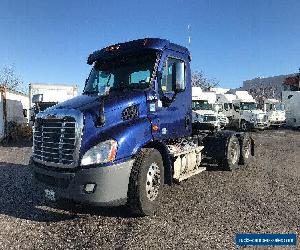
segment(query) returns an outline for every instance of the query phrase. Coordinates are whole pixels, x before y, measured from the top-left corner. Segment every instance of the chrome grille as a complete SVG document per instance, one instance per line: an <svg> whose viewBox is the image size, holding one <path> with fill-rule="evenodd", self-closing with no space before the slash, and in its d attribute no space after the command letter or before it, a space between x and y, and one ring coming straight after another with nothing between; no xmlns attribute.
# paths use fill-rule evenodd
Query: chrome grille
<svg viewBox="0 0 300 250"><path fill-rule="evenodd" d="M73 164L74 160L74 154L76 146L76 123L75 118L71 117L65 117L61 119L57 118L39 118L36 120L34 132L34 143L33 154L34 158L42 161L47 162L68 165Z"/></svg>

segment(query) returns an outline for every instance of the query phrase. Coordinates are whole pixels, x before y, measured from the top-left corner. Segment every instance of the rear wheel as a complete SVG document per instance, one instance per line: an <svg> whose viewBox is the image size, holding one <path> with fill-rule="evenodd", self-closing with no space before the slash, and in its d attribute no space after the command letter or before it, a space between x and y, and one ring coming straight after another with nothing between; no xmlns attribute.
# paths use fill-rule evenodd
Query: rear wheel
<svg viewBox="0 0 300 250"><path fill-rule="evenodd" d="M128 193L128 201L127 203L130 210L133 214L144 216L154 214L157 208L157 201L161 193L162 186L164 178L164 174L163 161L161 155L158 150L151 148L146 148L141 150L134 163L131 173L129 182Z"/></svg>
<svg viewBox="0 0 300 250"><path fill-rule="evenodd" d="M248 134L245 134L241 136L240 141L240 160L239 164L244 165L248 164L251 156L251 140Z"/></svg>
<svg viewBox="0 0 300 250"><path fill-rule="evenodd" d="M224 170L232 171L233 170L237 168L238 166L240 155L240 146L238 138L235 136L230 136L228 140L227 147L226 145L224 157L220 162L221 165Z"/></svg>
<svg viewBox="0 0 300 250"><path fill-rule="evenodd" d="M242 120L241 123L240 127L243 132L244 130L244 132L249 130L249 128L248 123L244 120Z"/></svg>

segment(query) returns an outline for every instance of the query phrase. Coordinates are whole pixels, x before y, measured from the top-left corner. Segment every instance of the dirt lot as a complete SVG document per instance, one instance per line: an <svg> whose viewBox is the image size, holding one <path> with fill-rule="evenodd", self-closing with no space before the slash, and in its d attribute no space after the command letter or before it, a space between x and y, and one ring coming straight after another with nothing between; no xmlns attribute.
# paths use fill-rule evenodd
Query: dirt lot
<svg viewBox="0 0 300 250"><path fill-rule="evenodd" d="M236 233L295 233L300 234L300 132L284 130L253 133L256 140L256 156L251 164L233 172L207 171L171 188L167 186L164 191L164 200L160 205L159 213L155 217L135 218L129 218L124 207L109 209L98 208L88 209L84 207L73 212L58 209L54 206L45 202L42 197L38 196L32 187L30 173L27 166L31 150L31 147L0 147L0 249L108 249L113 248L126 249L155 248L198 249L236 249L234 238ZM300 245L298 236L298 250Z"/></svg>

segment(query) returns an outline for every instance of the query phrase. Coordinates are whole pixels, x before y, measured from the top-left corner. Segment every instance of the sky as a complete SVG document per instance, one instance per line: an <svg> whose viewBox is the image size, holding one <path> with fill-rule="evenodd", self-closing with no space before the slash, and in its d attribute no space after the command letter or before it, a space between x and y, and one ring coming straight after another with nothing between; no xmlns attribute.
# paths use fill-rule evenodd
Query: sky
<svg viewBox="0 0 300 250"><path fill-rule="evenodd" d="M91 52L116 43L147 37L154 37L165 38L180 45L189 46L192 55L191 70L203 71L207 77L217 79L222 87L232 88L241 86L244 80L251 79L259 76L263 77L297 72L300 65L299 59L300 23L300 0L194 0L151 0L103 1L80 0L76 1L52 0L45 1L37 0L0 0L0 68L6 65L14 65L17 73L27 83L56 83L77 84L81 91L90 70L90 66L86 64L86 59ZM191 25L191 45L188 45L188 25Z"/></svg>

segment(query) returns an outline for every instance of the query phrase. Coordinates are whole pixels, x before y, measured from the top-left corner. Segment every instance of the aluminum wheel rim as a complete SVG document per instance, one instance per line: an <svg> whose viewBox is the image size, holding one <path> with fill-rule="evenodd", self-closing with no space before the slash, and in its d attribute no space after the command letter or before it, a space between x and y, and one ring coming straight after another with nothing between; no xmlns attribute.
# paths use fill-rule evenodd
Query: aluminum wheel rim
<svg viewBox="0 0 300 250"><path fill-rule="evenodd" d="M235 142L231 144L230 153L232 161L232 164L235 164L238 160L238 151L237 142L236 144Z"/></svg>
<svg viewBox="0 0 300 250"><path fill-rule="evenodd" d="M149 168L147 173L146 186L146 190L147 198L152 201L156 199L160 186L160 170L159 166L155 163L152 163Z"/></svg>
<svg viewBox="0 0 300 250"><path fill-rule="evenodd" d="M248 158L250 154L250 143L248 140L244 147L244 154L245 158Z"/></svg>

